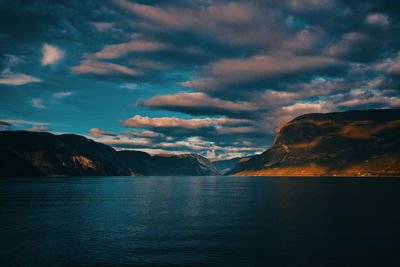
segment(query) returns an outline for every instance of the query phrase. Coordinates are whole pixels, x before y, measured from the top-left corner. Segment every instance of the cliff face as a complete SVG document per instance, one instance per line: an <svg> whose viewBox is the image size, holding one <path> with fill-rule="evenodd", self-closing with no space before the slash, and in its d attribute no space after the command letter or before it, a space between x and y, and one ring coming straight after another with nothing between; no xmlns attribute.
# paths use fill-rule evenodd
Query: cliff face
<svg viewBox="0 0 400 267"><path fill-rule="evenodd" d="M196 154L172 155L158 155L152 156L146 153L137 151L118 151L119 156L130 170L137 172L143 175L182 175L205 176L221 175L222 174L208 159Z"/></svg>
<svg viewBox="0 0 400 267"><path fill-rule="evenodd" d="M232 175L254 175L277 176L318 176L323 175L336 176L400 176L400 110L369 110L322 114L309 114L298 117L290 122L279 127L273 143L269 149L263 153L254 157L247 161L237 164L233 170L228 173Z"/></svg>
<svg viewBox="0 0 400 267"><path fill-rule="evenodd" d="M13 131L2 131L0 135L0 177L12 177L21 176L25 177L38 176L107 176L130 175L218 175L222 174L208 160L196 154L159 156L152 156L146 153L137 151L116 151L110 147L78 135L69 134L63 135L54 135L49 133L39 132Z"/></svg>

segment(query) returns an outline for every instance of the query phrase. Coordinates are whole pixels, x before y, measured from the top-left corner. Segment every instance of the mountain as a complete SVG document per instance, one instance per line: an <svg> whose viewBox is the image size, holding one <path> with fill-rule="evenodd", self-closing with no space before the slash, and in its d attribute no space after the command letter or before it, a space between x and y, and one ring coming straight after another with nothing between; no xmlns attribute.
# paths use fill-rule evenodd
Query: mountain
<svg viewBox="0 0 400 267"><path fill-rule="evenodd" d="M217 175L221 174L208 160L196 154L178 155L164 155L152 156L146 153L137 151L116 151L110 147L78 135L68 134L59 135L43 132L11 131L0 131L0 177L8 177L57 176L107 176L130 175Z"/></svg>
<svg viewBox="0 0 400 267"><path fill-rule="evenodd" d="M323 175L336 176L400 176L400 109L385 109L383 110L365 110L340 112L323 114L317 113L302 115L279 127L273 142L269 149L245 162L238 163L233 170L228 173L232 175L290 176L319 176Z"/></svg>
<svg viewBox="0 0 400 267"><path fill-rule="evenodd" d="M208 159L196 154L171 155L169 154L155 155L153 156L143 152L135 151L118 151L119 158L123 160L128 168L144 175L156 175L160 176L165 175L182 175L205 176L223 175Z"/></svg>
<svg viewBox="0 0 400 267"><path fill-rule="evenodd" d="M242 157L238 157L234 158L225 160L220 160L214 161L212 162L214 166L218 168L223 173L227 173L232 169L240 162L246 161L249 160L249 157L245 157L241 158Z"/></svg>
<svg viewBox="0 0 400 267"><path fill-rule="evenodd" d="M2 131L0 134L0 147L1 171L0 176L98 176L131 175L118 158L117 153L114 149L108 146L88 139L82 136L70 134L56 135L43 132L11 131Z"/></svg>

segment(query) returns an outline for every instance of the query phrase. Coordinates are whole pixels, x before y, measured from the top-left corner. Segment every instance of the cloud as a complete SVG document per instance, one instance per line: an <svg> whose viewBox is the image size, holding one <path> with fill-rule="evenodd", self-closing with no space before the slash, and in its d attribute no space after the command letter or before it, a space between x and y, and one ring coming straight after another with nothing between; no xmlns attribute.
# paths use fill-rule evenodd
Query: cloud
<svg viewBox="0 0 400 267"><path fill-rule="evenodd" d="M253 126L232 127L217 126L216 127L217 133L223 135L241 134L258 133L259 133L259 129Z"/></svg>
<svg viewBox="0 0 400 267"><path fill-rule="evenodd" d="M58 93L54 93L53 96L55 98L62 98L72 95L72 92L60 92Z"/></svg>
<svg viewBox="0 0 400 267"><path fill-rule="evenodd" d="M121 120L122 124L125 126L133 128L149 128L147 127L162 128L177 127L194 129L198 128L209 127L213 125L226 124L234 124L247 123L250 121L243 119L219 118L190 119L182 119L175 117L162 117L156 118L144 117L137 115L127 120Z"/></svg>
<svg viewBox="0 0 400 267"><path fill-rule="evenodd" d="M216 1L212 3L208 3L196 5L190 4L186 5L166 4L162 6L152 5L147 5L131 2L124 0L114 0L113 2L124 10L131 12L145 29L160 34L167 32L174 35L182 32L182 38L188 37L193 34L199 36L210 37L220 42L232 44L255 44L274 45L272 39L279 39L278 37L286 34L285 28L278 20L279 15L272 8L267 8L263 5L239 1L231 2ZM180 39L185 42L185 39Z"/></svg>
<svg viewBox="0 0 400 267"><path fill-rule="evenodd" d="M332 109L333 105L329 105L329 107L325 106L329 103L323 102L319 102L315 103L296 103L292 105L286 106L280 108L280 111L295 117L303 114L312 113L324 113L332 111Z"/></svg>
<svg viewBox="0 0 400 267"><path fill-rule="evenodd" d="M42 48L42 57L41 62L42 66L51 65L53 65L57 63L63 59L65 54L65 52L59 48L58 47L47 44L44 44Z"/></svg>
<svg viewBox="0 0 400 267"><path fill-rule="evenodd" d="M104 140L104 138L113 137L114 137L114 140L129 140L133 139L148 140L164 140L162 134L152 131L130 132L132 131L113 132L102 130L98 128L92 128L88 131L90 132L89 136L98 139Z"/></svg>
<svg viewBox="0 0 400 267"><path fill-rule="evenodd" d="M115 23L101 22L92 22L94 23L90 23L96 28L97 31L102 32L111 31L115 30Z"/></svg>
<svg viewBox="0 0 400 267"><path fill-rule="evenodd" d="M95 138L99 138L105 136L117 136L117 134L102 130L98 128L94 128L90 129L90 136Z"/></svg>
<svg viewBox="0 0 400 267"><path fill-rule="evenodd" d="M258 109L257 107L247 102L240 102L226 101L211 97L203 93L198 92L192 93L181 92L173 95L161 95L153 97L145 101L143 104L147 107L173 111L194 115L215 115L246 116Z"/></svg>
<svg viewBox="0 0 400 267"><path fill-rule="evenodd" d="M396 108L400 107L400 99L396 94L396 92L391 90L385 91L381 91L365 89L354 89L349 92L349 94L345 95L341 94L334 96L336 104L340 106L350 107L351 108L369 106L379 106L382 108Z"/></svg>
<svg viewBox="0 0 400 267"><path fill-rule="evenodd" d="M112 146L117 147L130 147L128 148L137 147L146 147L150 145L151 143L149 140L145 139L137 139L133 140L127 139L128 140L114 139L109 139L105 140L101 140L101 143Z"/></svg>
<svg viewBox="0 0 400 267"><path fill-rule="evenodd" d="M116 64L104 62L102 62L94 60L82 60L80 65L72 67L71 68L72 71L76 73L85 74L108 75L116 75L120 74L127 75L136 75L140 74L136 71L127 67Z"/></svg>
<svg viewBox="0 0 400 267"><path fill-rule="evenodd" d="M396 63L398 64L395 64L389 68L388 68L387 72L390 74L399 75L400 73L400 63Z"/></svg>
<svg viewBox="0 0 400 267"><path fill-rule="evenodd" d="M131 90L133 90L137 89L138 85L134 83L125 83L123 84L119 87Z"/></svg>
<svg viewBox="0 0 400 267"><path fill-rule="evenodd" d="M11 72L11 68L16 66L22 63L23 61L20 57L13 55L9 54L5 54L7 55L4 55L5 65L5 70L4 68L3 73L9 73Z"/></svg>
<svg viewBox="0 0 400 267"><path fill-rule="evenodd" d="M37 122L33 121L20 120L8 119L0 119L0 124L3 125L9 126L9 128L19 127L27 125L43 127L42 126L50 125L50 123Z"/></svg>
<svg viewBox="0 0 400 267"><path fill-rule="evenodd" d="M251 143L247 142L241 143L236 141L235 145L219 145L212 141L205 140L201 137L197 136L184 138L176 141L156 141L146 138L142 138L128 139L122 135L117 138L109 139L100 139L99 142L113 146L116 150L125 149L133 149L153 153L161 153L159 152L178 154L195 152L205 156L213 152L213 157L219 157L218 154L222 157L229 157L228 154L238 155L236 154L245 155L252 154L263 151L263 147L259 147L251 146Z"/></svg>
<svg viewBox="0 0 400 267"><path fill-rule="evenodd" d="M254 10L250 6L240 3L230 3L223 5L211 5L204 9L196 10L172 7L166 8L162 8L154 6L134 3L123 0L113 0L116 4L125 9L130 11L143 18L148 19L170 28L180 29L190 27L201 27L201 23L208 23L211 21L217 21L229 24L245 23L251 22Z"/></svg>
<svg viewBox="0 0 400 267"><path fill-rule="evenodd" d="M218 61L211 69L211 73L220 77L227 75L232 75L237 81L246 80L257 78L264 76L270 76L282 74L287 74L298 71L302 71L310 69L315 69L324 68L328 66L335 65L339 63L338 61L332 58L317 56L297 56L290 54L275 54L273 55L259 55L248 58L240 59L226 59Z"/></svg>
<svg viewBox="0 0 400 267"><path fill-rule="evenodd" d="M120 134L126 137L131 138L141 137L142 138L152 138L159 137L160 135L160 134L153 131L149 131L135 132L129 132L123 131L125 132L120 132Z"/></svg>
<svg viewBox="0 0 400 267"><path fill-rule="evenodd" d="M378 13L374 13L376 14L369 14L366 18L366 22L371 25L378 26L386 26L390 24L390 21L387 15Z"/></svg>
<svg viewBox="0 0 400 267"><path fill-rule="evenodd" d="M88 57L92 57L100 59L114 59L119 58L127 53L132 52L140 52L151 51L160 49L164 47L164 45L159 43L144 41L135 40L127 43L123 43L119 44L105 46L102 50L96 53L88 55Z"/></svg>
<svg viewBox="0 0 400 267"><path fill-rule="evenodd" d="M283 3L294 10L299 11L305 11L314 10L312 11L323 9L330 9L336 5L334 4L336 4L334 0L287 0L289 1L284 1Z"/></svg>
<svg viewBox="0 0 400 267"><path fill-rule="evenodd" d="M162 142L164 140L170 141L176 139L197 136L207 138L211 140L219 139L221 141L225 142L224 140L227 136L236 137L236 140L246 139L250 139L261 134L259 130L253 125L254 121L247 119L221 117L217 118L207 118L185 119L174 117L159 117L153 118L137 115L129 119L120 120L122 126L138 129L146 129L152 132L158 133L158 136L152 138L158 142ZM131 138L139 137L141 136L127 135L124 132L124 135Z"/></svg>
<svg viewBox="0 0 400 267"><path fill-rule="evenodd" d="M31 100L31 103L33 107L40 109L44 109L47 108L43 105L42 101L43 100L39 98L35 98Z"/></svg>
<svg viewBox="0 0 400 267"><path fill-rule="evenodd" d="M42 126L36 126L34 127L28 128L27 131L47 131L52 130L48 127Z"/></svg>
<svg viewBox="0 0 400 267"><path fill-rule="evenodd" d="M0 129L3 130L11 129L13 126L12 124L5 121L0 121Z"/></svg>
<svg viewBox="0 0 400 267"><path fill-rule="evenodd" d="M257 83L258 90L273 85L272 81L276 79L282 79L289 80L292 74L297 77L301 75L305 76L311 73L315 75L319 73L323 73L327 71L342 65L341 62L333 58L321 56L297 56L292 54L282 53L281 54L265 55L259 55L241 59L223 59L216 62L206 73L208 77L196 80L180 83L183 86L205 91L223 91L229 95L226 91L233 87L244 87L251 88L251 83L263 81L263 84Z"/></svg>
<svg viewBox="0 0 400 267"><path fill-rule="evenodd" d="M0 76L0 84L9 85L15 86L22 85L30 83L34 83L41 82L41 79L37 78L33 76L28 75L19 73L5 73L3 72Z"/></svg>

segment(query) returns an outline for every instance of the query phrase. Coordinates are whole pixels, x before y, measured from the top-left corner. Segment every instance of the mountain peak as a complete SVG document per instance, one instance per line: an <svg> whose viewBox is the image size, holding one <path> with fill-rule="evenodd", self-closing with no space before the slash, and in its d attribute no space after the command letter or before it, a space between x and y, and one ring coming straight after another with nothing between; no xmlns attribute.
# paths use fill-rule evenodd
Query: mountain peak
<svg viewBox="0 0 400 267"><path fill-rule="evenodd" d="M239 163L230 173L236 175L272 175L305 176L309 175L374 176L383 176L400 175L400 141L398 137L400 130L400 109L384 109L382 110L363 110L329 113L324 114L316 113L302 115L279 127L271 147L260 155L254 157L248 161Z"/></svg>

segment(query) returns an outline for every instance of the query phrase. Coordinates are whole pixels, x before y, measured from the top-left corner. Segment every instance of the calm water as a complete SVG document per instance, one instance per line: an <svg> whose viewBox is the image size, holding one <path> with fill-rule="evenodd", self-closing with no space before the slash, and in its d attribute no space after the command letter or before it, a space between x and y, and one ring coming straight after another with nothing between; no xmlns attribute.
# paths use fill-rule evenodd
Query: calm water
<svg viewBox="0 0 400 267"><path fill-rule="evenodd" d="M72 266L80 264L97 265L162 265L207 266L216 265L243 266L400 266L400 179L308 178L215 177L87 177L81 178L56 178L0 179L0 265L67 265Z"/></svg>

